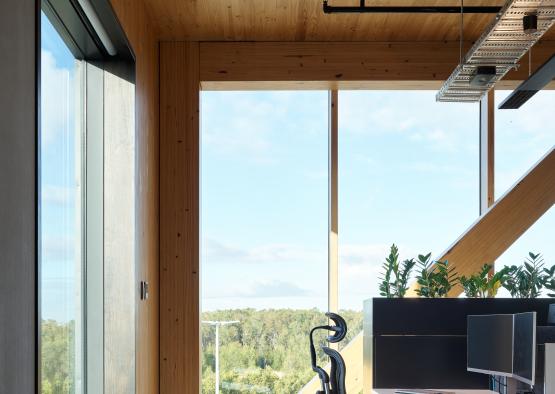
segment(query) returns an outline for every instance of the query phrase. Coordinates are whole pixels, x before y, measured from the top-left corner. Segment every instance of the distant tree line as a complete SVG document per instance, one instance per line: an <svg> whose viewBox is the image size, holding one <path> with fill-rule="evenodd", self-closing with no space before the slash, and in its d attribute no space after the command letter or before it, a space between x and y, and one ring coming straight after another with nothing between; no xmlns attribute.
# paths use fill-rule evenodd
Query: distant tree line
<svg viewBox="0 0 555 394"><path fill-rule="evenodd" d="M239 320L240 324L225 326L220 329L220 393L296 393L313 378L314 374L311 368L310 360L308 334L311 328L317 325L327 324L327 319L322 311L315 309L306 310L284 309L258 310L251 309L235 309L202 313L202 320ZM215 393L215 330L213 326L202 325L202 394ZM342 311L339 313L346 319L348 326L348 334L341 344L345 345L362 330L362 312ZM321 352L318 356L320 365L325 365L327 361ZM322 331L319 338L321 344L325 343L325 335Z"/></svg>
<svg viewBox="0 0 555 394"><path fill-rule="evenodd" d="M239 320L240 324L227 326L220 330L220 392L224 394L249 393L296 393L315 376L310 365L308 334L311 328L317 325L327 324L327 320L323 312L316 309L305 310L285 309L260 310L250 309L234 309L202 313L202 320ZM64 323L45 319L42 323L41 344L41 374L42 394L73 394L75 390L75 322L71 321ZM215 393L215 331L213 326L202 325L201 334L202 356L202 394ZM347 345L354 336L362 330L362 312L340 311L348 325L348 335L341 345ZM320 351L318 355L320 365L324 365L328 362ZM321 344L325 344L325 335L322 331L317 338Z"/></svg>
<svg viewBox="0 0 555 394"><path fill-rule="evenodd" d="M41 328L41 390L42 394L73 394L75 391L74 383L75 369L75 323L73 320L66 323L58 322L54 320L43 320Z"/></svg>

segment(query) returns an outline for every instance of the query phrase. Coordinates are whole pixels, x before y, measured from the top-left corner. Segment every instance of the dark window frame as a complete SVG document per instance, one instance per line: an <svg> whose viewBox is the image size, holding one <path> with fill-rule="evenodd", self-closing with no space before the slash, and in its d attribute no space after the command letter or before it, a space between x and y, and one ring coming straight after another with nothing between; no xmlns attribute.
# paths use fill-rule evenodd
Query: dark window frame
<svg viewBox="0 0 555 394"><path fill-rule="evenodd" d="M41 351L41 290L41 203L40 199L41 177L41 68L41 12L44 12L75 58L103 69L109 68L114 73L130 82L135 83L135 55L127 37L111 5L109 0L83 0L90 3L109 38L116 50L116 54L112 57L103 45L102 41L77 0L35 0L35 74L36 82L35 89L36 105L35 122L36 128L35 143L35 218L36 222L35 231L35 308L35 393L40 394L42 390ZM86 107L102 108L103 103L93 103L86 100ZM87 367L85 363L84 369L84 392L87 393ZM85 264L83 290L86 298L86 262ZM87 346L85 333L83 350L85 361L87 360L86 350ZM83 313L86 325L86 317L87 313L86 308ZM90 95L90 91L84 91L86 98ZM103 89L104 85L99 85L98 89Z"/></svg>

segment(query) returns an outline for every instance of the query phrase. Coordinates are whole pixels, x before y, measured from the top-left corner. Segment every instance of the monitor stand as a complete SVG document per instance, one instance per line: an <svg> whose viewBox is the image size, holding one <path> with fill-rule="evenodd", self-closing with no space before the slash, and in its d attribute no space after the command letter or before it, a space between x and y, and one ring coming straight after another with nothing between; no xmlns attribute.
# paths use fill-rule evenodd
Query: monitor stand
<svg viewBox="0 0 555 394"><path fill-rule="evenodd" d="M534 391L528 386L520 382L515 379L503 376L492 375L492 391L501 394L523 394L534 393Z"/></svg>

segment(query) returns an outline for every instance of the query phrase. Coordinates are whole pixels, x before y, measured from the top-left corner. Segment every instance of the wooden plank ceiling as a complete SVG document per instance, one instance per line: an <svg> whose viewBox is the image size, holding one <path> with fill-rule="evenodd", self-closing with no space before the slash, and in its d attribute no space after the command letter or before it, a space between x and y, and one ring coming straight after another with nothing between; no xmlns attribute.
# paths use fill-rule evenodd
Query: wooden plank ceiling
<svg viewBox="0 0 555 394"><path fill-rule="evenodd" d="M322 0L144 0L151 14L157 23L162 40L221 41L451 41L459 39L460 16L456 14L324 14L322 10ZM465 40L470 41L475 40L493 18L493 14L467 14L464 19ZM459 0L366 0L367 5L460 5ZM465 0L464 5L502 5L504 0ZM360 0L329 0L329 5L358 5ZM552 30L545 39L555 39L555 31Z"/></svg>

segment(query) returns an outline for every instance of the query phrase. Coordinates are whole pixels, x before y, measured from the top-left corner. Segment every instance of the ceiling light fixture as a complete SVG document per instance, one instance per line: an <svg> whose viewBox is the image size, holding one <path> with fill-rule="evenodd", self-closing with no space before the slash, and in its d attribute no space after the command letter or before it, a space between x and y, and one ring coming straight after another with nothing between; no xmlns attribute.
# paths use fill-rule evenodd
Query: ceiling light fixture
<svg viewBox="0 0 555 394"><path fill-rule="evenodd" d="M436 95L437 101L469 102L476 102L513 68L517 68L520 59L542 36L553 24L555 20L555 0L508 0L493 21L464 57ZM482 85L472 84L471 81L475 80L480 73L478 67L495 67L495 75ZM524 17L536 15L536 31L529 33L524 32ZM533 22L533 18L529 18L526 23Z"/></svg>
<svg viewBox="0 0 555 394"><path fill-rule="evenodd" d="M531 14L523 16L523 29L524 33L528 34L532 34L537 32L537 15L535 14Z"/></svg>
<svg viewBox="0 0 555 394"><path fill-rule="evenodd" d="M496 66L480 66L476 68L475 74L471 78L469 82L471 86L476 87L480 87L487 86L495 78L496 74Z"/></svg>

